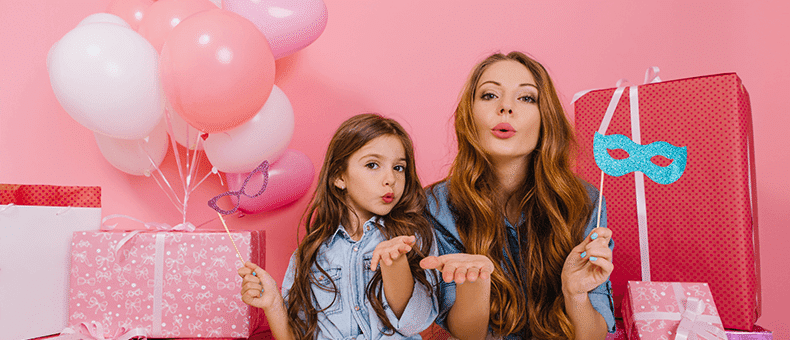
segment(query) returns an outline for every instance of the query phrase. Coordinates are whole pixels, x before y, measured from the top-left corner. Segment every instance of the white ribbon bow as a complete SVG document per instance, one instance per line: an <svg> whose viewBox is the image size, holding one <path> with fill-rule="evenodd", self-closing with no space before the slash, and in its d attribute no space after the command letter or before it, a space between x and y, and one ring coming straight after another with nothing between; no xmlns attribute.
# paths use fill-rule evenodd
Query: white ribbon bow
<svg viewBox="0 0 790 340"><path fill-rule="evenodd" d="M683 312L681 321L676 332L675 340L700 339L700 338L709 340L722 339L727 339L726 333L720 328L706 321L702 314L706 308L706 304L699 298L689 297L686 302L686 310Z"/></svg>

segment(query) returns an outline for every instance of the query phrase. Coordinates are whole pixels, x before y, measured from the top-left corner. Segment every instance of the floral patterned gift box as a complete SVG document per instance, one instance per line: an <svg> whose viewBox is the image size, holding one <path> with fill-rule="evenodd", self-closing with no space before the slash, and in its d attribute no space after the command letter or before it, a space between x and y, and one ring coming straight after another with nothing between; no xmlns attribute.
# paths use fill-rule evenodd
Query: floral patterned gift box
<svg viewBox="0 0 790 340"><path fill-rule="evenodd" d="M74 233L71 256L69 323L98 322L111 332L115 329L145 329L147 336L155 338L194 337L220 337L247 338L266 324L262 310L245 305L240 298L241 279L236 272L242 265L225 231L167 232L152 232L146 231L120 232L87 231ZM263 231L235 231L230 233L244 258L260 265L265 264L265 235Z"/></svg>
<svg viewBox="0 0 790 340"><path fill-rule="evenodd" d="M636 281L628 281L627 290L622 306L623 317L627 338L633 340L668 340L672 339L683 340L727 340L713 297L707 283L650 282Z"/></svg>

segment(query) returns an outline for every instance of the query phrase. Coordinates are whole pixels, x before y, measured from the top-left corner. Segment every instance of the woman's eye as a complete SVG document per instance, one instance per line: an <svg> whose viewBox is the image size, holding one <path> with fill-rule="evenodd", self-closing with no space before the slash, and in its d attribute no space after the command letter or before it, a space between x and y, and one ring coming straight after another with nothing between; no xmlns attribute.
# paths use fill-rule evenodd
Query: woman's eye
<svg viewBox="0 0 790 340"><path fill-rule="evenodd" d="M372 169L376 169L380 166L378 164L374 162L371 162L364 165L368 168Z"/></svg>
<svg viewBox="0 0 790 340"><path fill-rule="evenodd" d="M490 93L485 93L479 97L483 100L490 100L495 98L496 96L494 94Z"/></svg>
<svg viewBox="0 0 790 340"><path fill-rule="evenodd" d="M396 171L401 172L405 171L405 166L401 165L396 165L394 168Z"/></svg>
<svg viewBox="0 0 790 340"><path fill-rule="evenodd" d="M537 100L534 96L528 95L530 96L524 96L519 99L523 101L523 102L530 103L536 103L537 101Z"/></svg>

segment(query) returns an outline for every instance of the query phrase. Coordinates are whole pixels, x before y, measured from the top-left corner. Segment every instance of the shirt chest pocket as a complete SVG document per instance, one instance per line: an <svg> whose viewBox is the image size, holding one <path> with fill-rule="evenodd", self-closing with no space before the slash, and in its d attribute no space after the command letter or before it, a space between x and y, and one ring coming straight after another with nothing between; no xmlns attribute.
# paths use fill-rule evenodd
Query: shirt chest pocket
<svg viewBox="0 0 790 340"><path fill-rule="evenodd" d="M312 290L315 296L316 308L318 312L322 312L329 315L342 312L342 303L340 289L342 285L342 273L341 268L327 268L325 274L318 270L313 270L313 275L320 286L313 285ZM337 292L333 291L336 286Z"/></svg>

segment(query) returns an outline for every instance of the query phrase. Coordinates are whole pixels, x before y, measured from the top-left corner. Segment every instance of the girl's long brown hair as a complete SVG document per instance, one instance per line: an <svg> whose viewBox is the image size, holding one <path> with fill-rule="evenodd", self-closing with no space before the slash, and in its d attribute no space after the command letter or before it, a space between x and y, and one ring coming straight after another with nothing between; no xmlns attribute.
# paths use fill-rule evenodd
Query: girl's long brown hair
<svg viewBox="0 0 790 340"><path fill-rule="evenodd" d="M406 153L406 174L403 195L388 215L383 216L385 226L381 229L386 239L404 235L416 235L418 242L407 256L411 271L415 281L423 285L433 294L433 289L426 277L426 273L419 265L419 261L429 253L433 240L431 229L423 214L426 198L415 168L415 160L412 142L403 127L394 120L374 114L359 114L347 120L338 128L330 142L319 177L318 184L303 218L306 234L296 250L294 282L289 292L287 309L290 323L297 339L314 339L317 331L317 315L322 310L317 310L313 303L312 285L339 294L336 285L330 278L331 287L322 286L313 274L312 268L314 264L325 277L330 277L316 261L319 247L334 234L339 225L348 225L350 208L346 201L345 192L335 187L334 180L346 172L349 157L373 139L387 135L395 136L401 141ZM382 331L394 335L395 329L386 316L382 300L383 289L381 272L379 267L366 288L366 294L375 312L387 329ZM337 297L333 303L339 303Z"/></svg>
<svg viewBox="0 0 790 340"><path fill-rule="evenodd" d="M490 325L496 333L501 335L519 333L526 339L574 338L574 330L565 310L562 291L561 272L566 258L574 246L581 242L585 225L592 210L591 203L583 183L572 173L570 155L575 146L572 127L566 117L548 73L541 64L520 52L512 52L506 55L497 53L484 60L473 69L462 93L454 116L458 151L448 176L449 200L454 209L459 232L467 253L488 255L497 267L492 276ZM531 72L539 89L540 133L537 145L529 160L525 182L508 200L516 199L526 221L517 227L520 245L520 255L509 253L504 217L505 208L497 199L497 182L492 166L478 140L472 110L478 82L486 68L494 63L507 60L519 62Z"/></svg>

